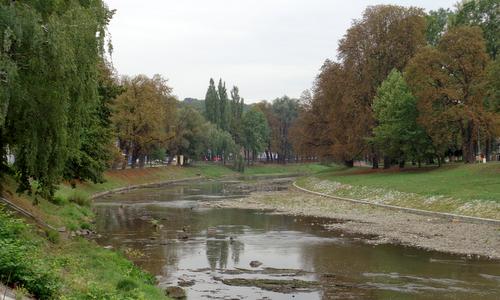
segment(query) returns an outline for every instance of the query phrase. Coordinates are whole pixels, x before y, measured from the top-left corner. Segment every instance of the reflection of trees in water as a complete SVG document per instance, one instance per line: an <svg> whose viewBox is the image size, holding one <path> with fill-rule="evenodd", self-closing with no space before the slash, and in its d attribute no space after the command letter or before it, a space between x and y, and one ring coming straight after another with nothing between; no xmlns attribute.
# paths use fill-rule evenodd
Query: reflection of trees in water
<svg viewBox="0 0 500 300"><path fill-rule="evenodd" d="M235 265L239 264L240 254L244 249L244 243L243 243L239 241L232 241L234 242L230 243L231 247L231 252L232 250L231 257L232 258L234 265Z"/></svg>
<svg viewBox="0 0 500 300"><path fill-rule="evenodd" d="M209 265L212 270L219 269L226 269L227 267L229 255L229 250L231 253L231 259L234 265L238 264L241 252L244 250L244 244L239 241L234 241L223 239L208 239L206 242L206 252L207 258Z"/></svg>
<svg viewBox="0 0 500 300"><path fill-rule="evenodd" d="M219 265L219 269L226 269L227 265L229 246L229 242L226 240L217 240L219 239L213 240L209 239L206 243L206 253L210 268L214 271L217 267L217 263Z"/></svg>

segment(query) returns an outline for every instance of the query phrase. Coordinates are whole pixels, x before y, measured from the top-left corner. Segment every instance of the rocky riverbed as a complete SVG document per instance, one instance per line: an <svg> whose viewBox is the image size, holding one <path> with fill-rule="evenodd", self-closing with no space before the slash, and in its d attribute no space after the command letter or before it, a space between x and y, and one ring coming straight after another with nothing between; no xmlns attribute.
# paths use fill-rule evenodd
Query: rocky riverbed
<svg viewBox="0 0 500 300"><path fill-rule="evenodd" d="M388 243L405 245L444 252L463 255L468 258L482 257L492 259L500 259L500 226L492 224L475 224L457 220L423 216L360 204L356 204L309 194L291 188L287 190L269 192L263 191L253 193L249 196L237 199L225 199L218 201L205 201L200 203L200 207L223 208L233 208L271 210L275 213L303 216L311 216L331 218L333 223L325 225L330 230L342 231L346 234L362 234L367 236L366 242L374 244Z"/></svg>

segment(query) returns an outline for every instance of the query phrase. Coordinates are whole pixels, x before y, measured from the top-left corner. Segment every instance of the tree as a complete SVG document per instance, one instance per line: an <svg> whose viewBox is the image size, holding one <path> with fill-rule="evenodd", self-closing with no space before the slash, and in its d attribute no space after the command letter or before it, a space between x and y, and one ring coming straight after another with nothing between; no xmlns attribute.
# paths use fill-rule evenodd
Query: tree
<svg viewBox="0 0 500 300"><path fill-rule="evenodd" d="M231 136L228 132L216 127L214 124L208 124L207 126L205 143L207 150L208 148L213 156L220 156L222 159L224 165L226 162L231 155L234 155L238 148Z"/></svg>
<svg viewBox="0 0 500 300"><path fill-rule="evenodd" d="M426 37L428 44L433 45L431 46L436 46L444 33L448 27L450 18L452 18L453 14L450 9L445 9L441 8L435 11L430 11L426 16L426 26L427 24L426 33Z"/></svg>
<svg viewBox="0 0 500 300"><path fill-rule="evenodd" d="M210 80L205 99L205 105L206 119L214 124L219 124L220 120L220 108L219 103L220 105L219 95L215 86L214 80L211 78Z"/></svg>
<svg viewBox="0 0 500 300"><path fill-rule="evenodd" d="M414 94L417 98L420 115L419 120L431 138L439 156L455 144L460 145L463 153L464 162L469 163L474 162L475 148L478 132L482 129L487 129L486 124L491 124L493 115L484 109L483 102L485 98L484 79L489 60L480 27L453 27L444 34L437 48L424 48L412 59L407 68L405 77ZM487 134L492 134L491 130L487 130Z"/></svg>
<svg viewBox="0 0 500 300"><path fill-rule="evenodd" d="M486 48L491 58L495 59L500 47L500 2L497 0L466 0L461 2L457 5L457 9L452 20L452 26L479 26L482 30L486 43Z"/></svg>
<svg viewBox="0 0 500 300"><path fill-rule="evenodd" d="M291 158L293 150L289 136L290 129L294 121L298 116L299 105L298 100L283 96L283 97L275 99L272 104L272 113L275 119L271 127L273 147L278 156L278 162L285 163Z"/></svg>
<svg viewBox="0 0 500 300"><path fill-rule="evenodd" d="M7 147L13 152L16 158L14 167L19 176L19 191L32 191L30 180L36 180L39 188L35 192L45 197L52 197L55 186L62 178L67 159L79 158L85 151L84 143L85 127L99 106L98 82L99 66L103 62L106 27L113 14L102 1L95 1L68 1L63 5L56 5L51 1L8 1L1 5L0 18L0 33L2 41L0 52L0 135L0 152L4 152ZM77 172L69 175L80 178L93 176Z"/></svg>
<svg viewBox="0 0 500 300"><path fill-rule="evenodd" d="M404 167L405 160L409 159L413 159L419 162L424 158L429 148L430 141L422 127L417 123L418 113L416 98L413 95L399 71L393 70L379 88L373 104L374 115L378 125L374 129L374 136L372 140L379 149L393 157L397 157L400 163L400 167Z"/></svg>
<svg viewBox="0 0 500 300"><path fill-rule="evenodd" d="M417 50L425 44L425 22L423 10L412 7L408 8L392 5L379 5L367 7L361 20L355 20L340 43L338 48L340 67L333 64L322 69L322 73L333 71L342 75L331 76L337 80L342 80L345 84L342 88L342 92L334 93L338 99L330 100L336 103L333 107L331 118L349 131L337 131L340 135L334 136L333 155L338 160L350 162L366 150L370 154L374 167L378 167L378 156L375 149L366 147L366 139L372 135L371 131L375 125L371 108L377 88L388 75L392 69L402 70Z"/></svg>
<svg viewBox="0 0 500 300"><path fill-rule="evenodd" d="M233 87L230 93L231 94L230 109L231 114L230 121L230 126L229 131L236 143L240 144L241 136L241 122L243 115L244 99L240 97L238 87L234 86Z"/></svg>
<svg viewBox="0 0 500 300"><path fill-rule="evenodd" d="M250 162L250 153L254 160L256 155L264 150L268 139L269 133L269 129L266 118L262 112L256 108L252 108L243 115L242 126L242 144L245 150L248 165Z"/></svg>
<svg viewBox="0 0 500 300"><path fill-rule="evenodd" d="M136 167L136 161L139 160L139 166L144 167L146 156L157 146L165 144L169 137L168 116L175 112L176 106L176 101L171 94L171 89L160 75L156 75L150 78L144 75L139 75L132 78L124 77L122 84L125 89L124 93L119 96L113 106L114 112L112 118L121 147L127 158L132 160L132 167Z"/></svg>
<svg viewBox="0 0 500 300"><path fill-rule="evenodd" d="M223 83L221 78L219 81L217 92L218 92L219 104L219 112L220 118L218 123L216 123L218 126L220 128L227 131L230 127L230 120L231 114L229 101L226 88L225 86L225 82Z"/></svg>
<svg viewBox="0 0 500 300"><path fill-rule="evenodd" d="M99 66L98 89L99 98L97 106L88 108L86 117L81 124L82 128L80 134L80 148L71 155L66 162L64 173L64 178L73 182L77 180L81 181L90 180L95 183L104 181L102 174L105 170L110 167L117 149L115 145L114 136L111 121L111 105L114 99L123 92L122 88L118 83L113 73L112 67L108 63L104 62Z"/></svg>
<svg viewBox="0 0 500 300"><path fill-rule="evenodd" d="M194 108L190 107L183 107L178 112L175 122L174 132L175 132L174 136L168 143L168 151L172 160L174 156L184 155L187 158L197 158L206 150L204 141L206 137L208 129L208 126L202 115Z"/></svg>

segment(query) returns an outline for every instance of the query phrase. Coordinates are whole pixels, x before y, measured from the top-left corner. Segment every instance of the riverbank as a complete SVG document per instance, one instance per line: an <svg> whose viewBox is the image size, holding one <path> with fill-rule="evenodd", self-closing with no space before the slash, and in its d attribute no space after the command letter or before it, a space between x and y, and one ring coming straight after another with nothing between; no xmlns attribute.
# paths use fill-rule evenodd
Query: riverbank
<svg viewBox="0 0 500 300"><path fill-rule="evenodd" d="M379 170L375 171L367 168L357 168L349 169L339 168L299 179L296 184L303 188L332 196L365 201L377 204L382 204L416 209L500 220L500 163L496 162L485 164L453 164L437 168L430 167L424 168Z"/></svg>
<svg viewBox="0 0 500 300"><path fill-rule="evenodd" d="M106 191L140 185L158 184L170 181L201 178L220 178L226 176L241 176L241 174L221 165L202 164L194 167L164 167L140 169L133 169L106 172L105 176L106 182L99 184L82 183L73 188L68 185L62 185L52 202L32 196L15 194L16 184L12 178L5 178L3 196L33 217L11 213L6 210L0 210L0 220L5 231L0 230L0 282L8 283L12 286L17 286L20 294L32 293L43 299L168 299L157 286L154 278L131 263L123 249L103 249L92 240L99 235L93 232L95 215L91 207L93 195ZM311 165L269 166L256 166L247 169L246 175L265 175L299 173L309 173L327 168L316 164ZM39 273L44 276L35 275Z"/></svg>
<svg viewBox="0 0 500 300"><path fill-rule="evenodd" d="M356 204L308 194L291 187L288 191L271 192L256 192L245 198L228 200L203 202L201 206L216 208L231 208L269 210L276 213L300 216L310 216L330 218L332 222L326 227L331 230L339 231L345 234L361 234L366 236L365 242L375 244L390 243L455 254L469 258L480 257L492 259L500 259L500 226L489 224L476 224L460 221L419 215L360 204Z"/></svg>

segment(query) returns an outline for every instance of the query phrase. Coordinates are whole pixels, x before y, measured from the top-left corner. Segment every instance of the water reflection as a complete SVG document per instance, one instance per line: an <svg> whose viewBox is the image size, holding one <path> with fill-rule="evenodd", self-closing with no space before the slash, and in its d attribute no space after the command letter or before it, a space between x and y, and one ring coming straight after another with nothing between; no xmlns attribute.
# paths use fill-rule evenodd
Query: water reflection
<svg viewBox="0 0 500 300"><path fill-rule="evenodd" d="M220 280L234 278L249 278L289 280L294 279L316 281L320 283L321 290L294 294L294 299L339 299L352 298L375 299L492 299L500 299L500 263L487 261L467 261L459 257L409 248L384 245L374 246L363 244L358 237L346 237L325 230L322 225L332 220L264 214L256 211L227 209L201 209L197 207L197 200L225 197L232 197L247 194L234 183L202 183L198 184L183 184L160 188L151 188L111 197L96 205L98 217L98 231L104 235L98 243L123 249L128 248L140 251L145 255L134 258L135 262L153 274L161 276L160 281L165 285L176 284L180 276L194 279L197 283L188 289L188 295L194 299L208 297L233 297L249 299L290 299L291 295L252 287L225 286ZM253 259L263 262L263 268L254 269L248 265ZM186 233L189 237L186 241L178 240L181 233ZM291 270L277 270L268 268L304 270L299 272ZM164 227L152 225L157 222Z"/></svg>

